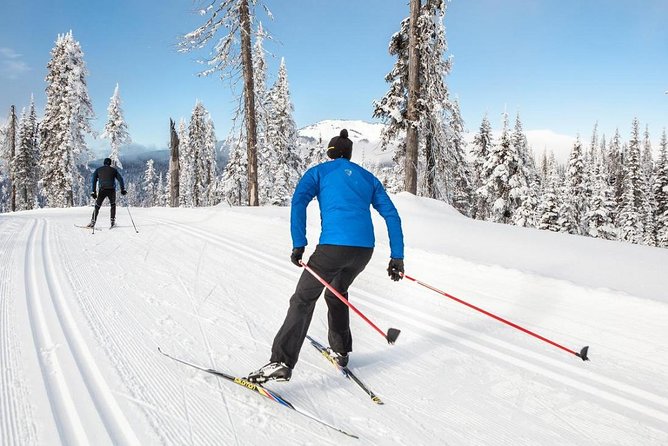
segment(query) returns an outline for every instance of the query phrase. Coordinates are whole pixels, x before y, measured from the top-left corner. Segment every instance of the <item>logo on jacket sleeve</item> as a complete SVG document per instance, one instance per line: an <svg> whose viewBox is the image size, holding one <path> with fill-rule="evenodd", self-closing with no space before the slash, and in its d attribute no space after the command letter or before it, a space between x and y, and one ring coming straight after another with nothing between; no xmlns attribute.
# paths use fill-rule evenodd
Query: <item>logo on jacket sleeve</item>
<svg viewBox="0 0 668 446"><path fill-rule="evenodd" d="M345 171L346 175L351 176L352 174L352 170L350 169L344 169L344 173Z"/></svg>

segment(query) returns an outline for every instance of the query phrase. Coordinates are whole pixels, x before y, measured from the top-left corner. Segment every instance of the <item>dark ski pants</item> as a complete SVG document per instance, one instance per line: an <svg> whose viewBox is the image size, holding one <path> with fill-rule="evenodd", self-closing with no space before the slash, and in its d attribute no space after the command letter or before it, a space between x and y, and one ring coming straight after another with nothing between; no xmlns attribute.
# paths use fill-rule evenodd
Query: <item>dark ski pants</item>
<svg viewBox="0 0 668 446"><path fill-rule="evenodd" d="M115 219L116 209L116 193L115 189L100 189L96 200L95 207L92 220L96 222L100 208L105 198L109 197L110 207L110 216L113 221Z"/></svg>
<svg viewBox="0 0 668 446"><path fill-rule="evenodd" d="M283 362L292 369L296 364L312 318L316 303L323 290L324 286L308 272L304 270L297 285L295 292L291 298L289 308L283 324L273 340L271 362ZM373 252L373 248L330 245L318 245L307 263L311 268L345 297L348 298L348 289L354 280L364 269L370 260ZM328 309L328 340L331 348L338 353L345 354L352 351L352 339L349 323L349 308L327 289L325 299Z"/></svg>

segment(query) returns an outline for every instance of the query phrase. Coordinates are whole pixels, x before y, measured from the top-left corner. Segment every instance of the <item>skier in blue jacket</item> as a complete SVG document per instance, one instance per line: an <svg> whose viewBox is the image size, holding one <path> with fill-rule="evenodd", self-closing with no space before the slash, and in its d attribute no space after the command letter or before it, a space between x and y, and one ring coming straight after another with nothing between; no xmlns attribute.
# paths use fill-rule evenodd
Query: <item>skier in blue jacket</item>
<svg viewBox="0 0 668 446"><path fill-rule="evenodd" d="M348 131L344 129L329 142L327 154L331 160L311 168L304 174L296 188L291 202L291 232L293 243L291 261L299 267L307 243L306 232L306 210L313 197L317 198L320 207L321 229L319 242L307 265L347 298L347 290L354 280L365 268L372 256L375 241L370 209L372 205L385 220L388 230L391 252L391 258L387 271L391 279L397 281L403 277L403 236L399 214L380 182L375 176L360 166L350 161L353 143L348 137ZM249 375L248 380L259 383L271 380L286 381L290 379L309 327L316 302L325 287L308 272L304 271L290 300L290 305L283 324L274 339L270 363ZM349 308L327 289L324 297L328 306L328 340L334 357L341 366L348 364L348 353L352 351L352 339L349 323Z"/></svg>

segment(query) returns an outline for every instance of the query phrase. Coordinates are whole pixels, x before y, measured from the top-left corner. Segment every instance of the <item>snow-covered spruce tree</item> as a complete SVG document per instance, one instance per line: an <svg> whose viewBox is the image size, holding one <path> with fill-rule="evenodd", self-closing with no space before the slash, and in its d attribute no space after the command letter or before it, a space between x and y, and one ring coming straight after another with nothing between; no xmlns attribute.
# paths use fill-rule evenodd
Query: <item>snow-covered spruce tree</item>
<svg viewBox="0 0 668 446"><path fill-rule="evenodd" d="M207 111L201 102L197 101L192 113L190 123L188 129L188 138L189 150L187 156L190 158L189 163L191 171L192 181L191 187L192 201L193 206L205 206L209 204L208 199L215 180L216 172L215 149L215 134L211 120Z"/></svg>
<svg viewBox="0 0 668 446"><path fill-rule="evenodd" d="M156 185L156 172L154 168L154 159L149 159L146 163L146 169L144 173L144 177L142 183L142 190L144 193L144 197L143 206L147 207L151 207L156 205L158 200L158 193Z"/></svg>
<svg viewBox="0 0 668 446"><path fill-rule="evenodd" d="M653 189L656 204L655 213L656 228L657 240L656 238L657 246L661 247L668 248L668 139L664 128L661 136L659 157L656 165Z"/></svg>
<svg viewBox="0 0 668 446"><path fill-rule="evenodd" d="M205 23L183 37L180 44L182 51L200 50L216 39L206 63L210 66L200 74L205 75L220 73L222 78L236 79L241 72L243 77L243 107L239 107L245 126L245 135L238 139L246 141L247 203L251 206L259 206L258 183L256 111L252 48L251 44L252 32L251 26L256 17L255 10L261 0L214 0L204 9L200 10L200 15L206 17ZM271 13L265 8L271 18ZM237 157L237 161L242 159Z"/></svg>
<svg viewBox="0 0 668 446"><path fill-rule="evenodd" d="M578 135L571 151L567 171L566 183L567 187L564 197L564 201L568 201L573 214L575 228L573 233L582 234L586 234L586 216L588 211L587 206L588 206L586 194L586 170L581 141Z"/></svg>
<svg viewBox="0 0 668 446"><path fill-rule="evenodd" d="M247 153L242 145L237 141L230 139L228 140L229 152L229 158L222 175L222 179L221 192L224 199L231 205L243 205L245 202L247 183L247 173L246 175L247 164L246 159Z"/></svg>
<svg viewBox="0 0 668 446"><path fill-rule="evenodd" d="M472 185L475 196L472 215L475 219L486 220L491 214L492 203L488 201L487 195L482 193L481 187L485 181L482 176L484 171L484 165L488 158L494 144L492 135L491 126L486 114L482 120L480 128L478 132L474 137L471 149L472 167L471 165L472 175Z"/></svg>
<svg viewBox="0 0 668 446"><path fill-rule="evenodd" d="M185 207L193 207L193 194L194 180L193 173L195 168L193 164L194 162L189 141L188 127L183 117L179 123L178 135L179 143L179 162L180 166L179 173L180 195L179 193L180 206Z"/></svg>
<svg viewBox="0 0 668 446"><path fill-rule="evenodd" d="M479 188L478 193L483 195L492 205L490 219L495 222L508 223L513 222L513 213L519 206L523 191L527 186L526 177L521 167L522 160L512 141L509 131L508 115L504 112L502 132L498 141L492 148L488 158L483 167L482 177L483 185Z"/></svg>
<svg viewBox="0 0 668 446"><path fill-rule="evenodd" d="M639 128L638 118L634 118L632 125L631 136L627 155L624 159L624 170L623 193L617 226L620 231L620 239L634 243L639 244L643 242L644 235L643 212L644 208L643 185L644 182L642 173Z"/></svg>
<svg viewBox="0 0 668 446"><path fill-rule="evenodd" d="M206 121L206 125L207 137L205 142L204 153L203 176L206 187L203 194L205 199L205 205L211 206L217 204L220 200L217 189L218 183L218 170L216 156L216 148L217 140L213 121L209 116Z"/></svg>
<svg viewBox="0 0 668 446"><path fill-rule="evenodd" d="M560 232L559 217L559 207L558 188L560 180L553 152L549 158L545 154L542 171L544 172L543 187L543 191L540 202L537 209L537 221L536 228L544 230L549 230L555 232Z"/></svg>
<svg viewBox="0 0 668 446"><path fill-rule="evenodd" d="M591 181L591 196L588 201L589 205L587 209L586 221L587 225L585 235L592 237L613 240L617 238L617 231L613 222L613 218L616 207L613 188L608 182L609 174L607 171L607 165L601 157L595 156L595 162L593 170L593 178Z"/></svg>
<svg viewBox="0 0 668 446"><path fill-rule="evenodd" d="M206 188L204 177L204 153L207 136L206 121L206 110L201 102L197 101L192 113L188 128L189 153L192 179L192 206L197 207L204 205L204 192Z"/></svg>
<svg viewBox="0 0 668 446"><path fill-rule="evenodd" d="M657 242L656 223L656 202L653 189L654 179L654 165L652 153L652 148L648 126L646 124L643 140L643 146L641 158L642 184L643 191L642 195L643 199L643 205L642 214L644 229L643 244L650 246L656 246Z"/></svg>
<svg viewBox="0 0 668 446"><path fill-rule="evenodd" d="M623 193L623 180L624 176L623 155L621 137L617 128L615 133L609 145L609 146L606 158L607 164L607 170L609 174L608 182L613 189L614 194L614 198L618 208L621 208L622 197Z"/></svg>
<svg viewBox="0 0 668 446"><path fill-rule="evenodd" d="M444 153L452 159L444 158L442 167L446 172L450 172L450 167L456 170L452 178L444 183L446 186L436 198L440 195L445 197L446 201L451 202L453 206L463 214L470 217L472 212L473 194L473 189L471 183L471 168L465 156L467 144L464 137L465 130L463 118L462 119L458 98L452 102L452 111L450 118L449 126L451 130L448 135L449 142L447 146L452 149ZM448 183L452 184L452 188L447 187ZM452 193L448 198L448 192Z"/></svg>
<svg viewBox="0 0 668 446"><path fill-rule="evenodd" d="M88 189L83 183L83 178L79 172L78 167L88 152L84 137L92 132L90 121L94 116L86 82L87 71L79 42L75 41L71 31L63 35L59 35L51 52L51 59L47 65L46 107L40 130L43 134L41 160L42 184L47 203L50 207L61 207L72 206L75 202L80 203L87 199Z"/></svg>
<svg viewBox="0 0 668 446"><path fill-rule="evenodd" d="M110 140L111 150L109 157L112 161L112 166L122 169L123 167L119 157L119 150L122 145L131 143L131 139L127 129L127 125L124 118L121 106L121 101L118 84L117 83L114 92L107 109L108 115L108 119L105 125L104 130L100 136L101 138Z"/></svg>
<svg viewBox="0 0 668 446"><path fill-rule="evenodd" d="M264 40L266 35L261 23L260 23L256 32L255 41L253 45L253 67L257 137L258 192L259 202L261 205L269 203L272 186L272 179L273 175L272 168L271 150L268 143L268 121L270 117L267 88L266 84L267 80L267 66L265 57Z"/></svg>
<svg viewBox="0 0 668 446"><path fill-rule="evenodd" d="M12 104L9 114L6 126L3 130L1 151L0 155L0 166L4 165L5 174L2 186L4 187L2 195L6 210L16 211L16 187L14 183L14 174L12 166L12 162L16 154L18 144L19 126L19 120L16 114L16 108Z"/></svg>
<svg viewBox="0 0 668 446"><path fill-rule="evenodd" d="M302 161L297 152L297 131L293 116L293 105L290 98L287 70L284 59L281 59L277 80L268 93L268 103L269 117L267 131L268 144L272 169L273 180L269 197L269 203L280 206L285 206L289 204L294 190L303 171Z"/></svg>
<svg viewBox="0 0 668 446"><path fill-rule="evenodd" d="M539 185L533 158L529 148L526 136L523 131L519 111L516 116L515 125L511 138L514 149L518 156L517 174L515 176L515 180L519 185L513 189L517 192L513 198L515 202L515 211L513 217L513 221L515 225L527 227L534 227L536 222L537 192Z"/></svg>
<svg viewBox="0 0 668 446"><path fill-rule="evenodd" d="M18 144L16 154L12 162L12 170L14 173L14 183L16 190L16 206L17 210L22 210L33 209L37 203L39 172L39 148L38 125L34 103L34 99L31 98L31 103L28 111L23 111L19 124L19 129Z"/></svg>
<svg viewBox="0 0 668 446"><path fill-rule="evenodd" d="M389 53L397 57L395 65L385 78L391 87L382 99L374 102L374 116L382 119L388 124L383 133L383 144L402 136L411 125L417 128L419 149L418 166L418 194L443 200L456 206L454 197L459 194L457 188L471 183L466 176L468 172L463 152L464 147L454 143L460 139L453 136L452 124L462 119L457 117L454 103L450 100L445 79L451 68L451 59L445 57L447 46L443 21L446 11L446 2L439 0L428 0L421 6L417 20L417 46L419 54L418 75L419 83L416 118L416 122L409 122L408 115L409 49L409 37L410 19L403 20L399 31L392 36L389 46ZM406 143L399 144L393 160L397 163L405 163ZM397 165L396 174L405 175L405 167ZM396 181L404 182L403 176Z"/></svg>

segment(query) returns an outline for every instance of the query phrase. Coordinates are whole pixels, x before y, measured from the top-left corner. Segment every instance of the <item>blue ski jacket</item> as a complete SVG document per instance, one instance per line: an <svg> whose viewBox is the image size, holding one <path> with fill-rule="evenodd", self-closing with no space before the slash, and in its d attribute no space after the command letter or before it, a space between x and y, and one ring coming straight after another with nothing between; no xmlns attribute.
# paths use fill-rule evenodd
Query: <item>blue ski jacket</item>
<svg viewBox="0 0 668 446"><path fill-rule="evenodd" d="M345 158L339 158L315 166L308 170L299 181L292 198L291 207L291 232L294 248L305 247L308 243L306 236L306 208L313 198L317 197L320 209L321 225L320 244L365 247L374 247L375 240L370 210L371 205L385 220L388 231L392 258L404 259L404 244L400 218L397 210L378 179L370 172Z"/></svg>

